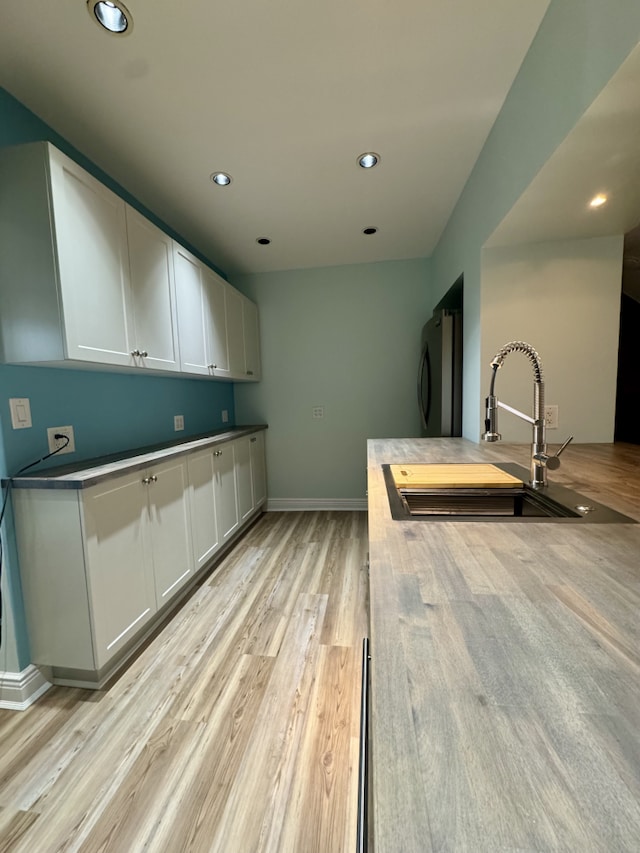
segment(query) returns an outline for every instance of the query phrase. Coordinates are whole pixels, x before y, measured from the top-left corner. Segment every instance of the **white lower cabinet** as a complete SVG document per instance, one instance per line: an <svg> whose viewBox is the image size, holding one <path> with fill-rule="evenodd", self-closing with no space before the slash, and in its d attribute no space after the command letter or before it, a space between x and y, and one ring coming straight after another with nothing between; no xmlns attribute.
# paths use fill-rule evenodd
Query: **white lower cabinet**
<svg viewBox="0 0 640 853"><path fill-rule="evenodd" d="M262 431L250 436L249 440L250 446L250 456L253 505L255 509L266 501L267 493L266 461L265 450L265 433Z"/></svg>
<svg viewBox="0 0 640 853"><path fill-rule="evenodd" d="M242 526L238 505L237 483L245 481L237 466L245 464L244 447L251 448L251 435L117 476L85 489L13 488L13 498L21 576L33 663L53 668L54 681L99 686L118 664L135 646L136 639L153 626L153 618Z"/></svg>
<svg viewBox="0 0 640 853"><path fill-rule="evenodd" d="M207 564L215 554L220 545L220 540L216 515L215 460L212 449L208 449L189 456L187 462L188 470L192 532L195 564L197 570Z"/></svg>
<svg viewBox="0 0 640 853"><path fill-rule="evenodd" d="M235 447L238 441L233 441L188 456L188 467L191 513L191 520L196 568L203 567L240 527L235 470L236 462Z"/></svg>
<svg viewBox="0 0 640 853"><path fill-rule="evenodd" d="M148 504L150 539L155 586L156 604L159 610L189 579L194 572L194 564L190 522L190 513L188 497L188 479L186 459L169 462L151 468L142 481L148 480Z"/></svg>
<svg viewBox="0 0 640 853"><path fill-rule="evenodd" d="M216 516L221 546L238 530L240 524L235 473L236 459L235 450L236 440L219 446L214 451L214 485L216 500Z"/></svg>
<svg viewBox="0 0 640 853"><path fill-rule="evenodd" d="M234 443L235 447L236 467L235 465L239 513L241 522L250 516L266 499L266 473L264 439L264 433L259 433L238 439Z"/></svg>
<svg viewBox="0 0 640 853"><path fill-rule="evenodd" d="M241 521L247 518L252 512L254 508L251 476L250 437L243 437L234 442L236 463L235 467L237 492L238 496L238 509Z"/></svg>
<svg viewBox="0 0 640 853"><path fill-rule="evenodd" d="M83 524L82 534L86 544L85 568L89 609L93 632L95 668L100 669L152 616L157 608L147 512L147 489L137 472L110 481L106 484L88 489L80 495L80 514ZM64 665L59 661L38 660L36 662Z"/></svg>

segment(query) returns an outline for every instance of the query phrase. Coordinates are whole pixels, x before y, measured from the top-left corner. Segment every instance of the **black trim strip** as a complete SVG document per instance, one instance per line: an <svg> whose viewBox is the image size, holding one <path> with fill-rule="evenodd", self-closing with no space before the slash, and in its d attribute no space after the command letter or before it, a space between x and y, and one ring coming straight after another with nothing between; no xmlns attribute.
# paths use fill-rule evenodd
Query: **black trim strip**
<svg viewBox="0 0 640 853"><path fill-rule="evenodd" d="M362 664L361 701L361 713L359 763L358 806L357 845L357 853L367 853L368 839L368 810L367 806L368 792L368 712L369 690L369 638L363 638Z"/></svg>

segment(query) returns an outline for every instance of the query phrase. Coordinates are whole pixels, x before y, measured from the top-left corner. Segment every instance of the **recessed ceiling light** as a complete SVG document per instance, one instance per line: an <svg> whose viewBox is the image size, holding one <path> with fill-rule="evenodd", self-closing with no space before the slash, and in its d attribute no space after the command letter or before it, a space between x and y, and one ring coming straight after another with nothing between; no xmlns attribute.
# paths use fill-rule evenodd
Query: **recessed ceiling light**
<svg viewBox="0 0 640 853"><path fill-rule="evenodd" d="M266 237L256 238L256 242L261 245L268 245L271 243L271 239Z"/></svg>
<svg viewBox="0 0 640 853"><path fill-rule="evenodd" d="M227 186L231 183L232 179L230 175L226 173L222 172L211 173L211 179L216 185L221 186Z"/></svg>
<svg viewBox="0 0 640 853"><path fill-rule="evenodd" d="M358 164L363 168L366 169L372 168L378 164L380 160L380 156L374 152L367 152L360 155L357 159Z"/></svg>
<svg viewBox="0 0 640 853"><path fill-rule="evenodd" d="M607 202L608 198L605 194L598 194L590 201L589 206L592 208L597 208L603 205Z"/></svg>
<svg viewBox="0 0 640 853"><path fill-rule="evenodd" d="M377 227L368 227L364 229L363 230L362 234L369 235L377 233Z"/></svg>
<svg viewBox="0 0 640 853"><path fill-rule="evenodd" d="M131 14L120 0L116 2L112 2L112 0L87 0L87 8L92 18L100 25L109 32L121 35L130 32L133 26L133 22Z"/></svg>

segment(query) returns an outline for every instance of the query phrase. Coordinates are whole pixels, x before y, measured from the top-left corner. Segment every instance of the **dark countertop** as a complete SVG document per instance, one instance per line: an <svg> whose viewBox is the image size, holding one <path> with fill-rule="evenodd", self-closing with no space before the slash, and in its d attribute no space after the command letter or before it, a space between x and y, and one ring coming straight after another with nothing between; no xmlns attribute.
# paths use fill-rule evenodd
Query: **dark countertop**
<svg viewBox="0 0 640 853"><path fill-rule="evenodd" d="M513 462L528 466L528 445L478 445L463 439L369 440L368 494L369 498L371 689L370 742L371 819L376 853L474 853L523 852L638 853L640 840L640 524L571 524L392 520L381 468L382 463L453 462ZM570 445L551 479L640 521L640 447L629 445Z"/></svg>
<svg viewBox="0 0 640 853"><path fill-rule="evenodd" d="M174 457L197 452L207 447L230 441L267 428L265 424L236 427L220 430L190 438L137 449L42 471L15 477L11 480L13 488L47 489L83 489L125 473L141 470L152 464L161 462Z"/></svg>

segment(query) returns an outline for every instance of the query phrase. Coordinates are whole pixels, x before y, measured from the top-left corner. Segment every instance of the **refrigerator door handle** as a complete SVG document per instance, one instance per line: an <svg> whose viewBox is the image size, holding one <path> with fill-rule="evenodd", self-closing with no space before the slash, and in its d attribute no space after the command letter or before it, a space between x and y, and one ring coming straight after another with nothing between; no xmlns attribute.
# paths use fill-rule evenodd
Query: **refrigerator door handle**
<svg viewBox="0 0 640 853"><path fill-rule="evenodd" d="M418 374L418 399L422 426L426 429L428 423L431 406L431 369L429 357L429 349L428 344L425 344L421 356ZM426 399L425 401L424 387L425 383L424 379L425 375L426 370Z"/></svg>

